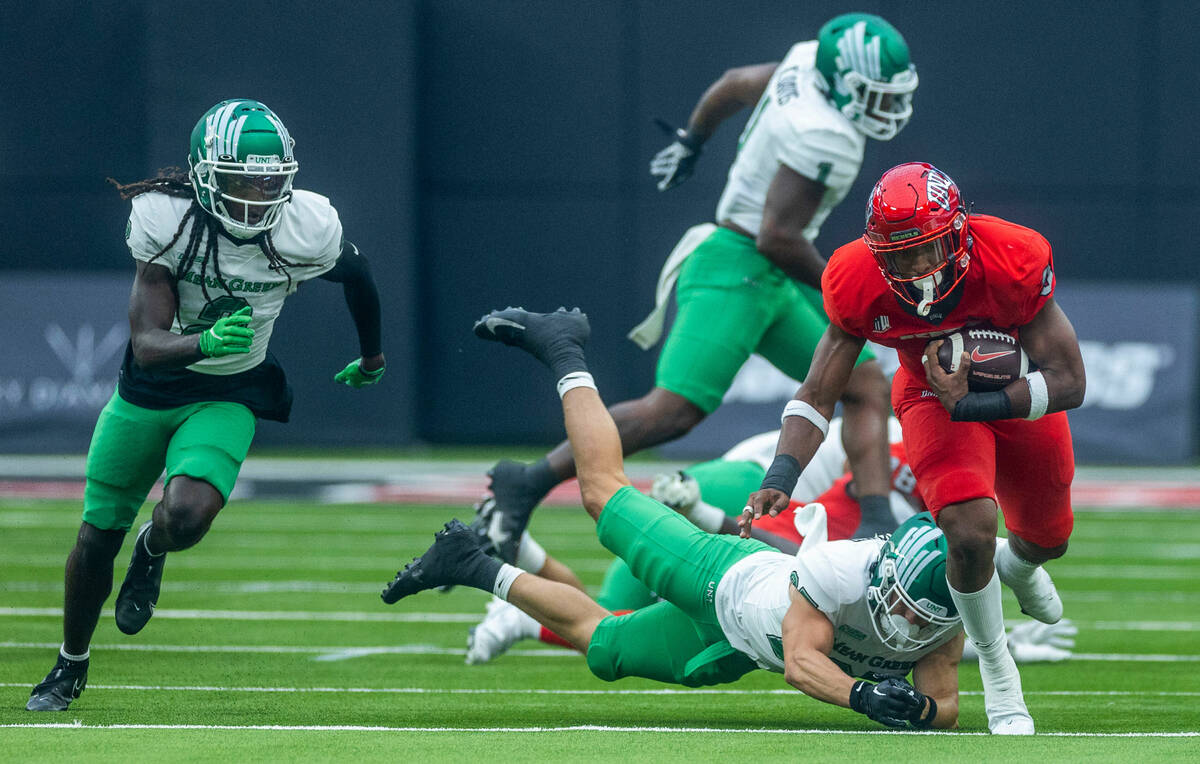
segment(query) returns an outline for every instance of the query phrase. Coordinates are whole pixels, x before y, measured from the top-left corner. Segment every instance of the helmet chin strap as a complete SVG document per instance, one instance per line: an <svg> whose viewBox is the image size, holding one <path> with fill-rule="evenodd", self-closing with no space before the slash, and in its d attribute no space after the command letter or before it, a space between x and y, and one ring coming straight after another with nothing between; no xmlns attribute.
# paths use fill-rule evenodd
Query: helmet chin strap
<svg viewBox="0 0 1200 764"><path fill-rule="evenodd" d="M942 282L942 273L939 271L927 277L916 281L913 283L922 291L922 298L917 307L917 314L923 317L928 315L932 307L935 295L935 288Z"/></svg>

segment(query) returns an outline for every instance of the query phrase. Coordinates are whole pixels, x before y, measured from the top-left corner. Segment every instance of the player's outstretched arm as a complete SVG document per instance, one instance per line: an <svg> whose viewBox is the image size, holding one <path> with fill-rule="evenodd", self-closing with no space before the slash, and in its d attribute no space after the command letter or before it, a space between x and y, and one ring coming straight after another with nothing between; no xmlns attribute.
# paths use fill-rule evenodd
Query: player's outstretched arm
<svg viewBox="0 0 1200 764"><path fill-rule="evenodd" d="M320 276L324 280L342 284L346 303L357 332L360 348L360 357L351 362L335 376L335 381L358 389L381 381L385 371L386 363L381 344L381 309L378 291L368 261L351 242L344 242L341 253L333 268Z"/></svg>
<svg viewBox="0 0 1200 764"><path fill-rule="evenodd" d="M828 656L833 647L833 623L792 586L791 591L792 602L782 622L782 634L786 681L809 696L831 704L849 708L887 726L900 727L917 724L927 699L901 680L886 680L877 684L854 680L839 669Z"/></svg>
<svg viewBox="0 0 1200 764"><path fill-rule="evenodd" d="M933 719L927 719L930 706L926 705L922 711L924 721L917 724L942 729L952 729L957 727L959 690L958 685L958 667L963 651L964 637L961 632L956 637L920 659L914 667L912 675L914 688L933 703Z"/></svg>
<svg viewBox="0 0 1200 764"><path fill-rule="evenodd" d="M724 120L758 101L778 64L770 63L729 69L705 91L694 108L685 127L677 129L660 119L655 122L674 138L671 144L657 153L651 163L651 174L659 179L657 187L662 192L678 185L690 177L703 145Z"/></svg>
<svg viewBox="0 0 1200 764"><path fill-rule="evenodd" d="M741 521L743 537L749 537L749 528L744 520L761 517L764 512L773 516L787 507L793 490L803 469L810 461L828 432L829 421L837 401L842 395L864 341L831 324L826 330L815 351L808 375L794 398L785 408L776 455L758 491L751 495Z"/></svg>

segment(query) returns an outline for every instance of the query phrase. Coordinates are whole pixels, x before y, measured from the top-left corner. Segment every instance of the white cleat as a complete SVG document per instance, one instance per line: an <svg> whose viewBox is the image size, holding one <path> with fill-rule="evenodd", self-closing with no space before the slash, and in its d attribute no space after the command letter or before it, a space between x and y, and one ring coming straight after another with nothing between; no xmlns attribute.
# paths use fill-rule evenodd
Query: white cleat
<svg viewBox="0 0 1200 764"><path fill-rule="evenodd" d="M1034 723L1025 705L1019 671L1006 646L994 660L983 660L981 651L980 672L984 687L985 707L990 733L1000 735L1034 735Z"/></svg>
<svg viewBox="0 0 1200 764"><path fill-rule="evenodd" d="M1054 624L1061 620L1064 610L1062 601L1050 576L1040 565L1029 578L1021 579L1012 579L998 564L997 571L1002 583L1010 588L1016 596L1022 612L1045 624ZM997 539L997 558L1002 547L1008 544L1007 539Z"/></svg>
<svg viewBox="0 0 1200 764"><path fill-rule="evenodd" d="M489 662L502 655L517 642L523 639L536 638L540 627L534 619L515 606L498 598L494 598L487 604L487 614L483 620L469 631L465 662L469 665L477 665Z"/></svg>
<svg viewBox="0 0 1200 764"><path fill-rule="evenodd" d="M683 515L687 516L700 498L700 490L698 482L693 478L680 472L668 474L660 474L655 477L650 491L649 496Z"/></svg>
<svg viewBox="0 0 1200 764"><path fill-rule="evenodd" d="M1035 735L1035 730L1033 720L1027 712L1023 714L1012 714L998 717L994 719L989 719L989 731L995 735Z"/></svg>

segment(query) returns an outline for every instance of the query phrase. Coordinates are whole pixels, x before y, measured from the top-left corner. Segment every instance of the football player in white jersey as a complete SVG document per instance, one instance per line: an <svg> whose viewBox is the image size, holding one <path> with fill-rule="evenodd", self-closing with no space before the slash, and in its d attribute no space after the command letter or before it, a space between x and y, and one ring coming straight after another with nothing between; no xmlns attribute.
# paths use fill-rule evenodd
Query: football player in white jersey
<svg viewBox="0 0 1200 764"><path fill-rule="evenodd" d="M650 168L664 191L688 177L702 145L724 120L753 105L740 139L737 155L712 223L691 228L669 256L659 279L656 311L629 336L646 350L658 341L672 290L679 310L659 358L654 387L644 397L615 405L612 410L626 455L682 436L718 407L740 367L755 352L795 379L804 379L816 344L827 325L818 288L825 261L813 243L826 216L847 194L860 169L867 137L889 140L907 124L918 79L902 35L884 19L869 14L845 14L825 23L816 40L795 44L781 62L730 69L705 92L673 144L656 156ZM862 536L890 530L896 526L888 507L886 418L890 410L886 381L868 349L860 358L844 397L846 449L863 499ZM491 497L478 505L478 524L494 527L493 538L505 559L512 562L531 511L552 487L575 474L570 448L564 442L533 465L504 460L491 469Z"/></svg>
<svg viewBox="0 0 1200 764"><path fill-rule="evenodd" d="M133 204L125 237L137 267L129 304L130 334L116 392L100 414L89 449L82 524L66 568L63 643L54 669L32 690L28 710L65 710L86 686L90 640L112 585L114 558L154 482L163 474L164 495L136 536L132 557L116 602L116 624L126 634L136 634L149 620L157 603L166 553L187 549L202 538L229 497L255 430L256 417L287 422L293 397L281 367L267 349L272 330L286 297L302 282L316 277L341 284L358 336L360 355L333 378L354 388L377 383L384 373L378 292L365 258L344 237L338 214L325 196L291 187L298 168L290 135L277 115L256 100L235 99L221 102L203 115L191 133L188 174L172 173L117 188Z"/></svg>
<svg viewBox="0 0 1200 764"><path fill-rule="evenodd" d="M758 541L702 532L678 513L633 489L624 473L620 435L587 370L583 347L589 333L587 318L577 310L538 314L511 308L486 315L474 328L479 337L520 347L546 364L557 381L568 437L576 458L583 506L596 521L600 542L627 562L638 578L666 601L617 617L571 586L526 573L485 554L485 540L456 519L436 534L434 546L399 572L381 595L388 604L426 589L452 584L473 586L512 603L586 653L589 670L605 681L638 675L689 687L732 682L757 667L783 673L789 684L819 700L851 708L883 724L896 727L955 727L958 713L957 665L962 651L961 625L945 583L946 543L928 514L917 515L887 539L829 542L800 557L781 553Z"/></svg>

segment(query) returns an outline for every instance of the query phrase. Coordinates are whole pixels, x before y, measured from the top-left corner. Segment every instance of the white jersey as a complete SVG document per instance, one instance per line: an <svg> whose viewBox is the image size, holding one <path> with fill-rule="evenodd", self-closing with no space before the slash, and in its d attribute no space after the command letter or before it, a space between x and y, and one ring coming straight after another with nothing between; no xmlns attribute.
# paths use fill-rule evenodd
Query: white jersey
<svg viewBox="0 0 1200 764"><path fill-rule="evenodd" d="M790 589L794 585L809 603L829 618L834 627L834 644L828 657L848 675L877 681L887 676L905 677L918 660L957 636L954 630L932 644L918 650L894 650L881 643L872 625L867 595L871 567L886 542L882 539L833 541L807 549L797 556L765 551L749 555L729 568L718 584L714 602L720 626L731 645L754 660L761 668L783 673L782 620L791 604Z"/></svg>
<svg viewBox="0 0 1200 764"><path fill-rule="evenodd" d="M208 238L201 239L199 255L187 274L178 280L179 310L170 330L177 334L194 333L210 326L216 319L249 304L253 310L250 326L255 332L249 353L207 358L187 367L191 371L222 376L252 369L265 359L274 324L287 295L295 291L299 284L331 270L340 255L343 231L337 213L324 195L296 189L290 202L286 204L271 237L279 256L298 267L287 267L287 273L271 270L266 255L255 241L239 244L225 235L218 236L218 264L228 292L219 283L212 263L208 263L204 274L210 303L206 303L200 283L200 268ZM145 193L133 198L126 241L134 258L147 263L174 235L192 200L159 193ZM191 226L205 222L203 216L187 227L174 245L155 261L175 273L188 241ZM291 276L291 291L286 287Z"/></svg>
<svg viewBox="0 0 1200 764"><path fill-rule="evenodd" d="M833 483L846 472L846 455L842 439L842 417L831 420L828 434L801 475L792 494L792 498L801 502L811 502L833 487ZM749 461L759 464L765 470L769 469L778 444L779 429L747 438L734 446L720 458L727 461ZM888 424L889 443L902 443L902 430L897 418L889 417ZM907 501L901 496L901 501Z"/></svg>
<svg viewBox="0 0 1200 764"><path fill-rule="evenodd" d="M814 68L818 41L808 41L794 45L774 72L739 141L739 149L717 208L716 220L732 222L753 236L759 233L767 191L780 165L785 165L799 174L824 185L827 190L803 234L810 242L816 239L821 225L832 209L844 199L857 176L863 160L865 137L828 100L818 87L818 75Z"/></svg>

